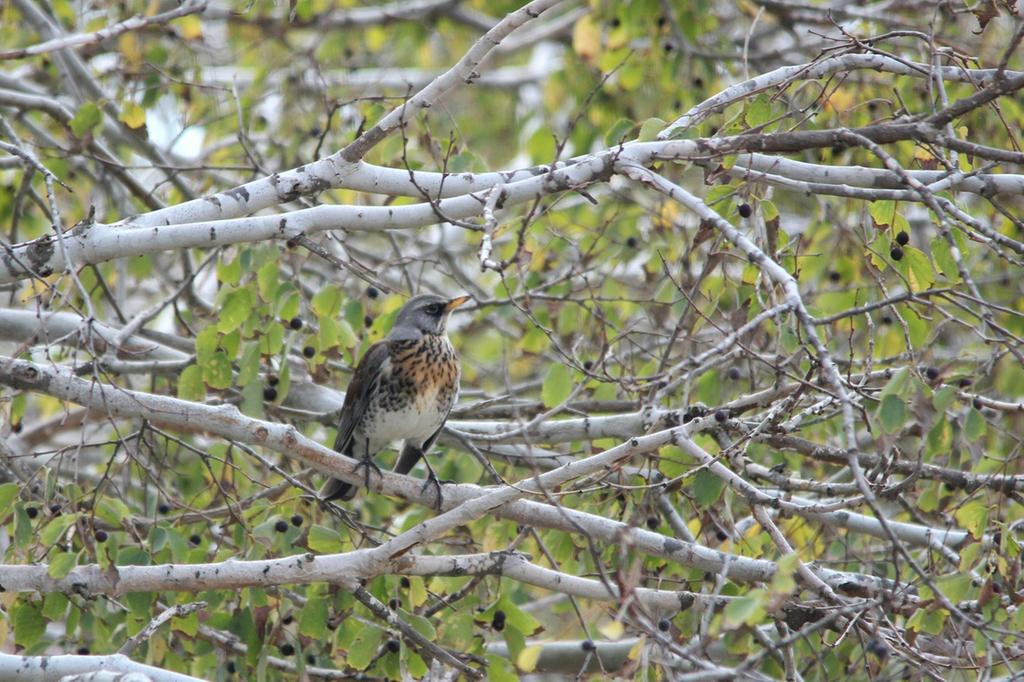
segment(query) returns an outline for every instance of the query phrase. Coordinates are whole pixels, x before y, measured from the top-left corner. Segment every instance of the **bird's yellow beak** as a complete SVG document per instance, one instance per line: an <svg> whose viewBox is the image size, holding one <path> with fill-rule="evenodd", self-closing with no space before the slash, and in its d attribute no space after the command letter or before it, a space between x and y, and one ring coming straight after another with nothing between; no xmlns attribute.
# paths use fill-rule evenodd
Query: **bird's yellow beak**
<svg viewBox="0 0 1024 682"><path fill-rule="evenodd" d="M472 297L468 295L458 297L454 298L449 301L446 306L446 312L450 312L456 308L462 305Z"/></svg>

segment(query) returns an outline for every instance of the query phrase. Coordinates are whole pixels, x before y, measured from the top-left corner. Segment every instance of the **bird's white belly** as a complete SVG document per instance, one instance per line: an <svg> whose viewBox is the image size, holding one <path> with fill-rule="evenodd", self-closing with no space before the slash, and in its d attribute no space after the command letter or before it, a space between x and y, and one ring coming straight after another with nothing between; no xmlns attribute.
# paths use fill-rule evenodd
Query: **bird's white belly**
<svg viewBox="0 0 1024 682"><path fill-rule="evenodd" d="M433 399L425 409L418 409L414 404L397 411L382 412L378 415L376 425L376 434L386 434L387 439L380 443L378 449L385 447L389 444L402 440L407 440L417 445L421 445L443 424L446 414L437 409L437 401Z"/></svg>

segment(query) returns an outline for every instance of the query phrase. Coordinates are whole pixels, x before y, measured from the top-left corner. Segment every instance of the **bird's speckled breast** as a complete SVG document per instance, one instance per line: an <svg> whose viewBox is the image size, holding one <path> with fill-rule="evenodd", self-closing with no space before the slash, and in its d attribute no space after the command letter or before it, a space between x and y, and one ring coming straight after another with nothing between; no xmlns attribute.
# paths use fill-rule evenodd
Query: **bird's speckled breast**
<svg viewBox="0 0 1024 682"><path fill-rule="evenodd" d="M375 397L357 428L361 436L369 440L371 448L381 448L394 441L408 440L420 445L440 427L458 396L460 373L458 357L446 336L427 336L414 340L391 342L390 355L382 369Z"/></svg>

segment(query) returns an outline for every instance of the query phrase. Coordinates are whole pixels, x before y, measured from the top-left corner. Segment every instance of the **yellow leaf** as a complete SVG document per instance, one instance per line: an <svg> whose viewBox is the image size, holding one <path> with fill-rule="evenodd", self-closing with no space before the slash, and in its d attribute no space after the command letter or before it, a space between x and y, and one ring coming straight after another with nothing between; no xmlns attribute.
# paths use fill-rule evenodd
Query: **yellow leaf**
<svg viewBox="0 0 1024 682"><path fill-rule="evenodd" d="M615 620L607 623L599 628L599 632L604 635L607 639L614 641L619 639L623 636L625 629L621 621Z"/></svg>
<svg viewBox="0 0 1024 682"><path fill-rule="evenodd" d="M131 71L137 71L142 63L142 55L136 33L132 32L128 32L121 35L118 41L119 50L127 65Z"/></svg>
<svg viewBox="0 0 1024 682"><path fill-rule="evenodd" d="M132 102L128 102L122 108L119 119L129 127L135 129L145 126L146 118L145 110L139 105Z"/></svg>
<svg viewBox="0 0 1024 682"><path fill-rule="evenodd" d="M642 652L645 644L645 638L642 636L630 650L628 654L628 660L637 660Z"/></svg>
<svg viewBox="0 0 1024 682"><path fill-rule="evenodd" d="M522 672L529 673L535 669L542 650L542 646L530 646L523 649L520 653L517 659L517 666Z"/></svg>
<svg viewBox="0 0 1024 682"><path fill-rule="evenodd" d="M197 40L202 38L202 26L200 18L196 15L188 15L180 19L178 24L182 37L187 40Z"/></svg>
<svg viewBox="0 0 1024 682"><path fill-rule="evenodd" d="M574 51L585 61L589 62L595 59L599 52L600 48L600 30L593 18L589 15L585 15L578 20L573 29L573 37L572 42Z"/></svg>

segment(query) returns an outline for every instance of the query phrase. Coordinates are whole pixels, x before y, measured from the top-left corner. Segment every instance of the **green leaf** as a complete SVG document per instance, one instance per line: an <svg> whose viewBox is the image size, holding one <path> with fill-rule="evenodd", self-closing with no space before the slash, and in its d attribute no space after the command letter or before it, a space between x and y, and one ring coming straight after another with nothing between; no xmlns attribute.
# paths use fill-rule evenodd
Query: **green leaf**
<svg viewBox="0 0 1024 682"><path fill-rule="evenodd" d="M987 522L988 514L988 508L981 500L974 500L962 506L953 514L959 524L965 528L975 539L982 539Z"/></svg>
<svg viewBox="0 0 1024 682"><path fill-rule="evenodd" d="M947 453L952 445L953 439L953 429L948 419L943 417L938 420L929 432L927 437L928 451L928 455L935 455Z"/></svg>
<svg viewBox="0 0 1024 682"><path fill-rule="evenodd" d="M547 127L542 126L531 135L526 144L526 150L533 162L540 164L547 164L552 163L555 159L556 145L554 137L552 133Z"/></svg>
<svg viewBox="0 0 1024 682"><path fill-rule="evenodd" d="M699 507L706 508L714 504L720 497L725 487L725 483L723 479L707 470L703 469L696 474L692 489L694 498Z"/></svg>
<svg viewBox="0 0 1024 682"><path fill-rule="evenodd" d="M956 400L957 394L957 388L953 386L943 386L935 392L932 398L932 403L936 410L940 411L944 411Z"/></svg>
<svg viewBox="0 0 1024 682"><path fill-rule="evenodd" d="M761 126L771 120L772 116L772 111L771 104L766 94L760 93L751 101L746 106L745 118L748 126L753 127Z"/></svg>
<svg viewBox="0 0 1024 682"><path fill-rule="evenodd" d="M255 302L251 292L248 288L241 288L228 294L219 313L219 317L216 327L219 332L225 334L233 332L252 315Z"/></svg>
<svg viewBox="0 0 1024 682"><path fill-rule="evenodd" d="M761 590L753 590L748 595L736 598L728 603L725 608L723 614L725 622L732 627L737 627L741 625L754 625L761 621L765 615L766 594Z"/></svg>
<svg viewBox="0 0 1024 682"><path fill-rule="evenodd" d="M318 640L322 640L329 637L327 622L329 616L328 607L328 599L319 595L308 599L302 610L299 620L299 630L301 634Z"/></svg>
<svg viewBox="0 0 1024 682"><path fill-rule="evenodd" d="M936 580L937 586L940 590L951 602L956 603L960 602L966 599L971 590L972 584L972 578L968 573L946 576Z"/></svg>
<svg viewBox="0 0 1024 682"><path fill-rule="evenodd" d="M84 102L78 109L75 115L68 124L76 137L81 138L94 131L102 122L102 111L96 103L92 102Z"/></svg>
<svg viewBox="0 0 1024 682"><path fill-rule="evenodd" d="M318 553L325 554L338 553L342 551L344 546L342 537L338 532L330 528L320 525L313 525L309 531L307 542L308 547L312 550Z"/></svg>
<svg viewBox="0 0 1024 682"><path fill-rule="evenodd" d="M197 402L202 402L205 398L206 392L205 385L203 381L203 371L197 364L191 364L182 371L178 378L178 385L177 394L179 399Z"/></svg>
<svg viewBox="0 0 1024 682"><path fill-rule="evenodd" d="M28 648L35 644L45 632L46 623L41 611L41 604L26 599L17 601L10 609L11 621L14 632L15 642L22 647Z"/></svg>
<svg viewBox="0 0 1024 682"><path fill-rule="evenodd" d="M573 388L573 380L571 370L564 363L552 363L542 384L542 399L546 407L553 407L559 405L568 398Z"/></svg>
<svg viewBox="0 0 1024 682"><path fill-rule="evenodd" d="M891 394L883 397L878 409L877 413L883 432L891 434L896 432L902 427L906 420L906 410L903 398L896 395Z"/></svg>
<svg viewBox="0 0 1024 682"><path fill-rule="evenodd" d="M964 425L964 437L970 442L978 441L987 431L987 425L985 419L977 409L971 407L967 412Z"/></svg>
<svg viewBox="0 0 1024 682"><path fill-rule="evenodd" d="M218 389L226 389L230 387L232 382L232 370L230 362L227 355L222 351L217 351L202 368L203 379L211 388Z"/></svg>
<svg viewBox="0 0 1024 682"><path fill-rule="evenodd" d="M275 298L278 288L280 284L278 264L276 260L271 260L262 266L257 273L257 280L260 297L266 302L272 302Z"/></svg>
<svg viewBox="0 0 1024 682"><path fill-rule="evenodd" d="M311 302L311 308L318 318L336 317L340 311L342 300L342 292L336 285L325 285L313 298Z"/></svg>
<svg viewBox="0 0 1024 682"><path fill-rule="evenodd" d="M669 124L661 118L653 117L646 120L641 126L638 136L638 140L642 142L652 141L656 139L658 134Z"/></svg>
<svg viewBox="0 0 1024 682"><path fill-rule="evenodd" d="M220 335L214 326L209 326L200 331L196 336L195 347L197 359L197 363L201 366L210 360L218 348Z"/></svg>
<svg viewBox="0 0 1024 682"><path fill-rule="evenodd" d="M48 574L51 578L58 579L65 577L77 564L76 555L72 552L63 552L56 555L52 561L48 564Z"/></svg>
<svg viewBox="0 0 1024 682"><path fill-rule="evenodd" d="M486 678L490 682L519 682L520 677L511 663L506 658L494 655L487 655L486 658L488 664Z"/></svg>
<svg viewBox="0 0 1024 682"><path fill-rule="evenodd" d="M910 371L905 367L897 370L883 388L879 396L884 397L892 395L906 397L912 385Z"/></svg>
<svg viewBox="0 0 1024 682"><path fill-rule="evenodd" d="M928 289L934 280L935 272L929 259L922 251L910 246L903 246L904 255L898 266L907 278L912 291L918 292Z"/></svg>
<svg viewBox="0 0 1024 682"><path fill-rule="evenodd" d="M39 536L40 542L46 546L54 545L63 535L79 518L79 514L73 513L71 514L64 514L54 519L40 532Z"/></svg>
<svg viewBox="0 0 1024 682"><path fill-rule="evenodd" d="M635 126L635 122L627 118L619 118L607 132L604 139L607 147L614 147L626 141L629 133Z"/></svg>
<svg viewBox="0 0 1024 682"><path fill-rule="evenodd" d="M376 627L366 626L360 630L348 651L347 662L349 666L358 670L365 670L374 659L378 647L383 636L383 631Z"/></svg>
<svg viewBox="0 0 1024 682"><path fill-rule="evenodd" d="M941 271L950 281L955 282L960 281L960 274L955 261L953 257L951 249L947 241L941 235L932 240L931 245L931 251L936 263Z"/></svg>
<svg viewBox="0 0 1024 682"><path fill-rule="evenodd" d="M14 483L7 483L0 486L0 520L5 518L18 494L20 486Z"/></svg>
<svg viewBox="0 0 1024 682"><path fill-rule="evenodd" d="M886 226L891 224L896 213L896 202L891 200L872 201L869 206L869 213L877 226Z"/></svg>

